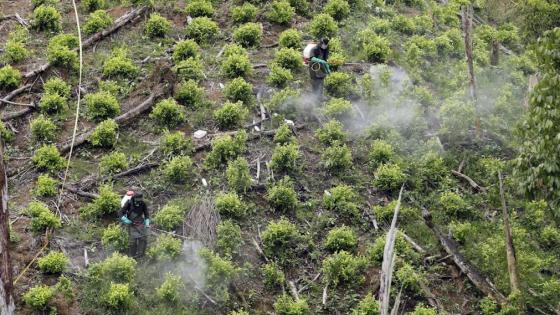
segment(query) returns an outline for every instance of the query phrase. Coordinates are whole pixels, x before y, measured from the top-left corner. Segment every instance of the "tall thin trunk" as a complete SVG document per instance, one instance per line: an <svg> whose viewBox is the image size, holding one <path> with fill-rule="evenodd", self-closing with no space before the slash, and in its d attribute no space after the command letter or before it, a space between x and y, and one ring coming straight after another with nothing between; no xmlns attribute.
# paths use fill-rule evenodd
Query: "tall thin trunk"
<svg viewBox="0 0 560 315"><path fill-rule="evenodd" d="M470 96L473 102L476 101L476 83L474 70L473 55L472 27L472 6L471 5L467 6L462 6L462 20L464 35L465 50L466 54L468 70L469 80L469 88Z"/></svg>
<svg viewBox="0 0 560 315"><path fill-rule="evenodd" d="M516 258L514 245L513 243L511 227L509 220L509 215L507 207L503 185L502 175L501 172L498 173L499 179L500 196L501 200L503 213L504 230L505 236L506 249L508 268L511 290L512 293L519 291L519 283L517 270L516 265Z"/></svg>
<svg viewBox="0 0 560 315"><path fill-rule="evenodd" d="M12 271L9 248L9 215L7 203L8 197L8 190L7 179L3 157L3 144L0 139L0 196L1 200L0 205L0 314L5 315L13 315L15 311L15 306L12 293L13 289Z"/></svg>
<svg viewBox="0 0 560 315"><path fill-rule="evenodd" d="M500 52L500 42L496 39L492 42L491 57L491 65L496 66L500 65L499 64Z"/></svg>

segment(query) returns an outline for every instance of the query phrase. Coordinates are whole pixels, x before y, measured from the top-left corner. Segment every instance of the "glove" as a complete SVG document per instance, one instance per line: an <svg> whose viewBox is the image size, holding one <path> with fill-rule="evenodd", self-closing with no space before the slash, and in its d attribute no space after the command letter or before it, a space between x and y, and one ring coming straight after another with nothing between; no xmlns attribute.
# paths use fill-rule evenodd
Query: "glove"
<svg viewBox="0 0 560 315"><path fill-rule="evenodd" d="M326 61L316 57L312 57L311 60L313 62L319 63L324 65L328 63Z"/></svg>
<svg viewBox="0 0 560 315"><path fill-rule="evenodd" d="M329 74L331 73L330 65L327 63L323 64L325 65L326 73Z"/></svg>
<svg viewBox="0 0 560 315"><path fill-rule="evenodd" d="M145 227L149 227L150 225L150 219L148 218L147 217L144 221L144 223Z"/></svg>
<svg viewBox="0 0 560 315"><path fill-rule="evenodd" d="M126 224L128 225L132 223L133 222L126 217L127 216L122 216L120 219L122 223Z"/></svg>

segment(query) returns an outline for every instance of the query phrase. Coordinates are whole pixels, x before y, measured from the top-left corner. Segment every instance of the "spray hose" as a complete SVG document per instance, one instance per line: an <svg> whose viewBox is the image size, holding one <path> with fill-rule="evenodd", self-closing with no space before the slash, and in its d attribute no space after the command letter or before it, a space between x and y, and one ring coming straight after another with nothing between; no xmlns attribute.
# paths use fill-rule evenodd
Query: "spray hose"
<svg viewBox="0 0 560 315"><path fill-rule="evenodd" d="M177 233L167 231L160 229L157 228L152 225L148 226L150 227L144 227L157 234L162 234L160 233L166 234L180 238L186 240L191 240L193 239L182 235L175 234ZM131 225L140 226L144 226L144 224L140 223L134 223Z"/></svg>

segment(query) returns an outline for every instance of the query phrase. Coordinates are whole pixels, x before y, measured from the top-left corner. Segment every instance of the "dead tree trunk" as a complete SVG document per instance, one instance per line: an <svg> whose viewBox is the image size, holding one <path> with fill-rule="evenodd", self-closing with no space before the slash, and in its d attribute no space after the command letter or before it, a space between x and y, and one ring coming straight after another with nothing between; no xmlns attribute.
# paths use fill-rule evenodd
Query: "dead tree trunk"
<svg viewBox="0 0 560 315"><path fill-rule="evenodd" d="M493 43L492 41L491 60L491 65L496 66L500 65L499 64L500 50L500 44L498 40L496 39L494 39Z"/></svg>
<svg viewBox="0 0 560 315"><path fill-rule="evenodd" d="M502 206L505 238L507 259L511 290L511 293L518 292L519 290L519 283L517 270L516 265L516 258L514 245L513 243L511 227L509 220L509 215L507 207L503 185L502 175L500 171L498 172L499 178L500 195Z"/></svg>
<svg viewBox="0 0 560 315"><path fill-rule="evenodd" d="M470 96L473 102L476 101L476 85L474 69L473 54L472 28L472 6L462 6L462 21L464 34L464 38L466 57L468 69L469 90Z"/></svg>
<svg viewBox="0 0 560 315"><path fill-rule="evenodd" d="M7 178L3 159L0 159L0 196L1 200L0 209L0 314L13 315L15 311L15 306L12 294L13 288L12 272L9 248L9 224L8 199ZM3 156L3 144L0 140L0 156Z"/></svg>

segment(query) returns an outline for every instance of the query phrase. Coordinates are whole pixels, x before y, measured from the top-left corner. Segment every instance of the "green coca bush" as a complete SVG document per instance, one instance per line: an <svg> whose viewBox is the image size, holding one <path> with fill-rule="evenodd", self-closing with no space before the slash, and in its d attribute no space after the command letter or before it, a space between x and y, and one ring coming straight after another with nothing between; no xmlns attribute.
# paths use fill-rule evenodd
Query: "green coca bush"
<svg viewBox="0 0 560 315"><path fill-rule="evenodd" d="M347 100L340 98L331 98L325 105L322 109L323 114L330 118L342 119L349 118L353 116L353 107L351 102Z"/></svg>
<svg viewBox="0 0 560 315"><path fill-rule="evenodd" d="M67 34L61 34L55 36L49 40L47 51L47 57L50 63L56 66L65 67L72 69L76 69L79 65L78 53L76 49L79 44L78 39L75 35Z"/></svg>
<svg viewBox="0 0 560 315"><path fill-rule="evenodd" d="M38 266L40 270L46 273L56 274L57 273L61 273L69 262L69 259L62 252L54 251L50 251L48 254L42 257L37 260Z"/></svg>
<svg viewBox="0 0 560 315"><path fill-rule="evenodd" d="M239 157L234 160L229 162L225 173L227 179L228 185L231 189L240 193L245 193L250 187L252 183L252 179L250 173L249 164L246 159L242 157Z"/></svg>
<svg viewBox="0 0 560 315"><path fill-rule="evenodd" d="M219 128L223 130L233 129L241 127L248 114L248 110L244 107L242 102L238 101L234 103L227 101L222 107L214 111L214 118L218 124Z"/></svg>
<svg viewBox="0 0 560 315"><path fill-rule="evenodd" d="M381 205L377 205L372 208L373 212L378 221L390 223L392 221L397 202L396 201L392 201L383 206ZM403 223L412 221L418 218L418 214L417 210L405 204L401 204L398 216L398 220Z"/></svg>
<svg viewBox="0 0 560 315"><path fill-rule="evenodd" d="M184 209L178 205L169 203L153 215L154 223L162 229L169 231L173 230L177 227L181 225L184 219L185 211L187 209Z"/></svg>
<svg viewBox="0 0 560 315"><path fill-rule="evenodd" d="M117 48L112 51L111 57L106 60L103 66L103 75L110 78L114 77L121 78L126 78L131 79L135 78L139 71L139 67L134 64L133 60L128 57L128 51L123 48Z"/></svg>
<svg viewBox="0 0 560 315"><path fill-rule="evenodd" d="M156 296L167 303L175 304L179 299L181 295L181 291L185 285L180 276L176 276L168 272L165 277L164 282L156 290Z"/></svg>
<svg viewBox="0 0 560 315"><path fill-rule="evenodd" d="M325 145L331 145L336 142L342 143L346 140L347 134L343 129L343 125L338 121L334 119L331 119L315 132L315 136L319 139L319 141Z"/></svg>
<svg viewBox="0 0 560 315"><path fill-rule="evenodd" d="M371 62L376 63L383 63L387 61L391 53L390 43L388 39L380 36L371 36L363 45L363 49L366 59Z"/></svg>
<svg viewBox="0 0 560 315"><path fill-rule="evenodd" d="M86 95L84 99L86 107L87 112L87 116L92 120L96 122L102 121L108 118L112 118L116 116L120 113L120 105L116 97L111 94L107 92L97 92L90 94Z"/></svg>
<svg viewBox="0 0 560 315"><path fill-rule="evenodd" d="M165 37L171 30L172 26L170 21L164 17L157 13L152 13L146 23L144 31L150 38Z"/></svg>
<svg viewBox="0 0 560 315"><path fill-rule="evenodd" d="M238 254L240 248L243 244L243 240L241 234L241 230L239 226L230 220L226 220L219 223L216 230L217 238L216 244L219 253L223 256L230 259Z"/></svg>
<svg viewBox="0 0 560 315"><path fill-rule="evenodd" d="M328 0L324 8L325 13L330 15L333 19L337 21L341 21L347 18L350 14L350 6L347 0Z"/></svg>
<svg viewBox="0 0 560 315"><path fill-rule="evenodd" d="M297 227L286 219L281 219L279 220L270 222L262 234L262 240L264 247L264 251L267 256L276 258L282 265L289 262L297 253L297 249L303 239Z"/></svg>
<svg viewBox="0 0 560 315"><path fill-rule="evenodd" d="M149 117L155 121L157 125L163 128L173 128L178 126L186 121L186 117L185 113L184 108L179 105L173 98L168 98L157 103L151 113L150 113Z"/></svg>
<svg viewBox="0 0 560 315"><path fill-rule="evenodd" d="M381 165L393 161L395 156L394 150L392 145L383 140L375 140L372 144L368 154L368 162L371 168L376 169Z"/></svg>
<svg viewBox="0 0 560 315"><path fill-rule="evenodd" d="M53 288L49 287L45 285L38 285L31 288L24 294L23 299L26 304L33 309L37 310L42 311L46 310L55 293Z"/></svg>
<svg viewBox="0 0 560 315"><path fill-rule="evenodd" d="M55 145L43 145L35 151L35 153L32 159L33 163L39 170L44 171L56 172L64 168L65 164L65 160L60 154L60 153Z"/></svg>
<svg viewBox="0 0 560 315"><path fill-rule="evenodd" d="M344 226L330 230L324 242L324 245L326 249L332 252L336 252L342 250L350 252L354 251L358 243L357 237L355 232L351 228Z"/></svg>
<svg viewBox="0 0 560 315"><path fill-rule="evenodd" d="M34 9L32 23L33 27L41 31L46 31L56 33L62 30L62 24L61 22L62 18L60 13L54 7L46 5L40 5Z"/></svg>
<svg viewBox="0 0 560 315"><path fill-rule="evenodd" d="M6 126L4 122L0 122L0 137L3 141L8 142L12 141L14 138L14 133L9 129Z"/></svg>
<svg viewBox="0 0 560 315"><path fill-rule="evenodd" d="M325 282L331 284L335 287L341 284L358 285L364 281L363 271L366 265L366 262L363 258L357 257L345 251L338 251L324 259L322 265L322 270L325 278Z"/></svg>
<svg viewBox="0 0 560 315"><path fill-rule="evenodd" d="M416 252L408 242L404 239L400 233L397 233L394 246L394 251L397 257L407 262L414 262L420 259L421 256ZM377 237L373 244L368 247L367 252L368 259L373 262L375 267L380 267L383 260L383 256L386 239L386 234L381 236Z"/></svg>
<svg viewBox="0 0 560 315"><path fill-rule="evenodd" d="M217 37L219 33L219 28L218 24L207 17L197 17L192 20L190 24L186 27L185 32L188 38L195 40L199 44L209 43Z"/></svg>
<svg viewBox="0 0 560 315"><path fill-rule="evenodd" d="M302 37L301 32L294 28L290 28L280 33L279 38L279 46L283 48L291 48L299 51L301 49L302 43Z"/></svg>
<svg viewBox="0 0 560 315"><path fill-rule="evenodd" d="M101 239L102 245L107 249L111 250L124 251L128 249L129 240L128 238L128 234L125 228L119 224L113 223L106 227L103 231Z"/></svg>
<svg viewBox="0 0 560 315"><path fill-rule="evenodd" d="M311 34L317 39L325 37L330 38L335 36L338 31L338 26L336 22L333 17L326 13L322 13L314 16L312 20L311 19L310 30Z"/></svg>
<svg viewBox="0 0 560 315"><path fill-rule="evenodd" d="M352 188L352 187L345 185L340 185L332 188L329 192L324 194L323 199L323 204L326 209L337 213L345 216L354 217L359 217L360 213L358 204L356 202L358 196Z"/></svg>
<svg viewBox="0 0 560 315"><path fill-rule="evenodd" d="M206 287L215 299L221 303L226 303L229 299L229 286L231 281L239 274L240 270L229 259L225 259L214 253L210 249L203 248L198 253L207 267L206 276Z"/></svg>
<svg viewBox="0 0 560 315"><path fill-rule="evenodd" d="M293 71L296 71L302 68L303 64L302 59L301 52L291 48L281 48L275 53L274 63L284 68L289 69Z"/></svg>
<svg viewBox="0 0 560 315"><path fill-rule="evenodd" d="M56 139L57 135L57 127L55 123L50 118L40 115L32 120L30 124L31 133L33 141L39 143L45 143L52 142Z"/></svg>
<svg viewBox="0 0 560 315"><path fill-rule="evenodd" d="M295 300L291 297L285 294L277 298L273 306L274 306L275 314L280 315L309 315L313 314L306 300L304 299Z"/></svg>
<svg viewBox="0 0 560 315"><path fill-rule="evenodd" d="M228 217L241 218L245 216L247 212L247 206L236 193L230 192L232 193L224 193L217 196L215 202L216 207L221 215Z"/></svg>
<svg viewBox="0 0 560 315"><path fill-rule="evenodd" d="M48 114L63 114L67 111L68 107L67 99L57 94L53 94L45 93L41 98L39 104L39 108L41 112Z"/></svg>
<svg viewBox="0 0 560 315"><path fill-rule="evenodd" d="M177 101L181 104L192 109L196 109L201 108L204 104L204 90L196 81L192 80L184 81L177 86L174 96Z"/></svg>
<svg viewBox="0 0 560 315"><path fill-rule="evenodd" d="M279 143L276 147L272 155L271 161L271 165L272 169L276 172L283 173L292 173L297 171L298 167L298 161L300 157L300 153L297 144L290 144L280 145Z"/></svg>
<svg viewBox="0 0 560 315"><path fill-rule="evenodd" d="M172 57L174 62L177 63L181 61L185 60L189 58L193 58L197 59L200 55L200 48L198 44L194 40L190 39L185 39L187 40L182 40L177 42L173 49L173 53Z"/></svg>
<svg viewBox="0 0 560 315"><path fill-rule="evenodd" d="M104 304L108 307L112 309L121 311L129 309L130 305L132 304L133 298L133 294L129 287L128 283L124 284L120 283L111 283L108 290L101 298Z"/></svg>
<svg viewBox="0 0 560 315"><path fill-rule="evenodd" d="M53 6L53 7L60 3L60 0L31 0L31 2L33 6L33 8L36 8L42 5L49 6Z"/></svg>
<svg viewBox="0 0 560 315"><path fill-rule="evenodd" d="M391 191L399 189L406 179L406 175L404 173L401 169L399 165L390 163L386 163L388 164L383 164L378 167L374 174L374 186L381 190L386 191Z"/></svg>
<svg viewBox="0 0 560 315"><path fill-rule="evenodd" d="M112 119L108 119L98 124L88 140L95 147L103 147L107 148L112 147L116 144L117 138L118 126L116 122Z"/></svg>
<svg viewBox="0 0 560 315"><path fill-rule="evenodd" d="M160 234L157 239L155 243L148 249L147 253L150 258L157 260L171 260L175 258L179 257L183 249L181 240L172 236L168 234Z"/></svg>
<svg viewBox="0 0 560 315"><path fill-rule="evenodd" d="M324 82L325 86L325 90L327 94L331 96L340 98L347 97L352 90L353 83L352 82L352 78L349 74L342 72L335 72L330 75L326 77Z"/></svg>
<svg viewBox="0 0 560 315"><path fill-rule="evenodd" d="M183 155L189 155L193 153L194 146L191 138L186 136L185 134L179 131L174 132L165 132L160 141L160 148L164 154L169 157Z"/></svg>
<svg viewBox="0 0 560 315"><path fill-rule="evenodd" d="M380 307L379 302L375 299L371 293L368 293L358 304L352 311L351 315L379 315L380 313Z"/></svg>
<svg viewBox="0 0 560 315"><path fill-rule="evenodd" d="M295 9L291 5L289 1L285 0L274 0L268 10L267 16L268 20L274 23L283 24L289 24L295 16Z"/></svg>
<svg viewBox="0 0 560 315"><path fill-rule="evenodd" d="M47 206L47 205L41 202L31 202L25 212L31 216L31 229L35 232L43 232L46 228L56 229L60 228L62 225L60 218L51 211Z"/></svg>
<svg viewBox="0 0 560 315"><path fill-rule="evenodd" d="M20 71L16 69L9 65L3 66L5 67L0 68L0 89L5 89L3 90L15 88L21 83L21 75Z"/></svg>
<svg viewBox="0 0 560 315"><path fill-rule="evenodd" d="M91 218L93 219L101 217L102 215L113 214L113 215L121 209L120 204L121 197L113 191L111 187L107 185L102 185L99 189L97 197L92 202L88 204L84 207L80 209L80 215L85 218Z"/></svg>
<svg viewBox="0 0 560 315"><path fill-rule="evenodd" d="M197 17L207 17L211 18L214 13L214 9L212 5L212 2L208 0L193 0L187 4L185 8L185 12L192 17L196 18Z"/></svg>
<svg viewBox="0 0 560 315"><path fill-rule="evenodd" d="M295 210L299 203L297 194L293 187L293 183L291 182L290 178L286 176L268 189L266 196L267 200L271 206L275 211L283 212L287 212L291 210Z"/></svg>
<svg viewBox="0 0 560 315"><path fill-rule="evenodd" d="M55 196L58 192L59 181L53 178L46 174L43 174L38 177L37 181L33 190L33 195L41 197L51 197Z"/></svg>
<svg viewBox="0 0 560 315"><path fill-rule="evenodd" d="M352 159L352 155L351 151L346 144L335 143L324 150L323 154L321 156L321 162L325 169L331 173L336 174L341 174L348 170L352 168L353 164Z"/></svg>
<svg viewBox="0 0 560 315"><path fill-rule="evenodd" d="M252 4L248 2L244 2L242 6L234 6L231 10L231 16L234 22L239 23L243 23L252 22L255 20L257 13L257 7Z"/></svg>
<svg viewBox="0 0 560 315"><path fill-rule="evenodd" d="M177 64L173 69L179 78L186 81L189 80L193 80L198 82L204 78L204 74L203 65L200 59L191 57L188 58L177 63Z"/></svg>
<svg viewBox="0 0 560 315"><path fill-rule="evenodd" d="M163 166L163 172L166 178L171 182L179 184L180 183L185 183L192 175L193 167L193 163L192 159L188 156L181 155L174 157L168 162Z"/></svg>
<svg viewBox="0 0 560 315"><path fill-rule="evenodd" d="M287 83L293 81L294 77L292 73L289 69L284 68L281 66L273 63L270 67L270 72L267 78L267 83L273 86L281 88L286 87Z"/></svg>
<svg viewBox="0 0 560 315"><path fill-rule="evenodd" d="M233 37L234 41L243 47L246 48L259 46L263 35L262 24L258 23L249 22L240 26L236 29L235 29L233 33Z"/></svg>
<svg viewBox="0 0 560 315"><path fill-rule="evenodd" d="M420 292L420 284L423 280L421 275L415 271L413 267L409 264L405 262L396 270L395 275L395 282L400 285L404 289L416 293Z"/></svg>
<svg viewBox="0 0 560 315"><path fill-rule="evenodd" d="M103 10L98 10L91 13L88 19L83 28L86 35L90 35L99 32L112 25L113 21L110 15Z"/></svg>
<svg viewBox="0 0 560 315"><path fill-rule="evenodd" d="M452 217L466 217L470 213L468 204L464 200L460 195L454 192L447 191L449 192L444 192L440 195L439 202L439 208L443 211L445 215Z"/></svg>
<svg viewBox="0 0 560 315"><path fill-rule="evenodd" d="M246 150L246 146L247 134L244 130L238 132L233 136L227 135L215 138L212 142L212 151L207 155L205 163L207 167L214 168L219 168L225 166L230 161L235 159L241 155Z"/></svg>
<svg viewBox="0 0 560 315"><path fill-rule="evenodd" d="M223 54L224 58L226 58L235 55L244 55L248 56L248 54L247 49L244 48L238 44L234 43L229 43L231 44L226 44L223 49Z"/></svg>
<svg viewBox="0 0 560 315"><path fill-rule="evenodd" d="M288 124L284 123L277 130L274 136L273 141L278 144L283 145L290 144L294 144L298 143L291 128Z"/></svg>
<svg viewBox="0 0 560 315"><path fill-rule="evenodd" d="M85 10L89 12L92 12L101 9L105 8L106 4L105 0L82 0L81 3Z"/></svg>
<svg viewBox="0 0 560 315"><path fill-rule="evenodd" d="M103 156L100 160L99 164L100 172L103 174L115 174L126 170L129 166L128 160L125 154L121 152L112 152L108 154Z"/></svg>
<svg viewBox="0 0 560 315"><path fill-rule="evenodd" d="M25 46L24 42L16 40L8 39L5 44L2 59L4 61L7 63L16 63L24 60L29 57L30 53Z"/></svg>
<svg viewBox="0 0 560 315"><path fill-rule="evenodd" d="M60 96L65 98L69 98L70 97L71 89L68 83L62 79L58 77L52 77L47 80L43 86L45 95L46 94L56 94Z"/></svg>
<svg viewBox="0 0 560 315"><path fill-rule="evenodd" d="M282 271L276 263L272 262L263 265L261 269L264 277L264 282L267 287L271 289L282 288L285 286L285 282L286 280L284 272Z"/></svg>
<svg viewBox="0 0 560 315"><path fill-rule="evenodd" d="M222 60L221 65L221 70L224 75L228 78L247 77L251 75L253 70L253 67L247 54L245 53L243 54L231 54L226 57Z"/></svg>
<svg viewBox="0 0 560 315"><path fill-rule="evenodd" d="M253 93L253 88L252 84L246 81L241 77L239 77L234 79L227 84L226 85L224 90L224 94L227 99L232 102L236 102L241 101L245 106L253 105L255 101L255 97Z"/></svg>

